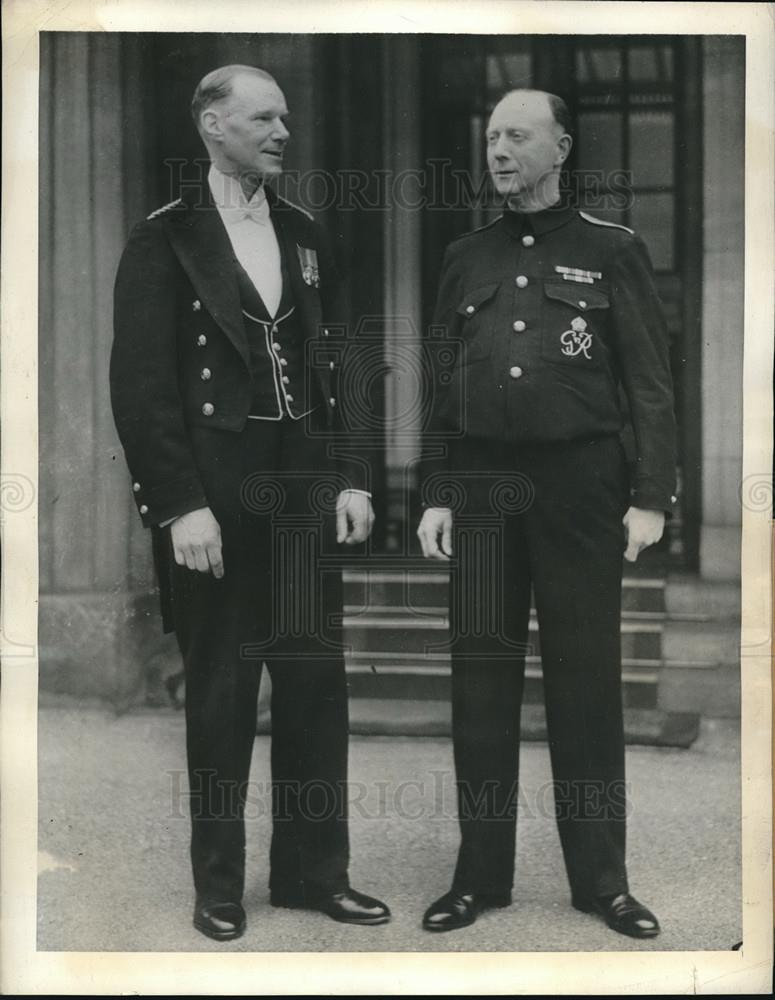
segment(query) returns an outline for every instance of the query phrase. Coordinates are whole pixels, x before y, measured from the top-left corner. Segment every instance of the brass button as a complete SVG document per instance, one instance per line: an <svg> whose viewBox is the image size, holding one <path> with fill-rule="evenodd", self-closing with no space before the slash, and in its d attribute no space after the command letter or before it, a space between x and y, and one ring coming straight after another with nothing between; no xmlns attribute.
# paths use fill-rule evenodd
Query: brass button
<svg viewBox="0 0 775 1000"><path fill-rule="evenodd" d="M212 376L212 371L208 368L203 368L200 374L200 378L204 381L208 381Z"/></svg>
<svg viewBox="0 0 775 1000"><path fill-rule="evenodd" d="M332 361L330 361L329 364L329 369L332 371L336 370L335 369L335 363Z"/></svg>
<svg viewBox="0 0 775 1000"><path fill-rule="evenodd" d="M522 237L522 241L523 246L528 247L532 247L535 243L535 238L531 235L526 235Z"/></svg>
<svg viewBox="0 0 775 1000"><path fill-rule="evenodd" d="M517 287L522 288L527 287L528 283L528 278L523 275L518 275L515 280Z"/></svg>
<svg viewBox="0 0 775 1000"><path fill-rule="evenodd" d="M288 384L290 381L289 377L287 376L282 376L282 381L284 384Z"/></svg>
<svg viewBox="0 0 775 1000"><path fill-rule="evenodd" d="M213 404L209 402L205 402L202 407L202 414L209 417L213 415L215 411L215 408Z"/></svg>
<svg viewBox="0 0 775 1000"><path fill-rule="evenodd" d="M323 331L323 335L327 337L329 336L329 330L324 328Z"/></svg>
<svg viewBox="0 0 775 1000"><path fill-rule="evenodd" d="M579 300L578 304L581 309L586 309L588 304L587 301L583 300Z"/></svg>
<svg viewBox="0 0 775 1000"><path fill-rule="evenodd" d="M526 328L526 324L523 320L518 320L513 323L513 330L516 332L523 332Z"/></svg>
<svg viewBox="0 0 775 1000"><path fill-rule="evenodd" d="M136 493L140 491L141 489L141 484L138 482L134 482L133 485L133 491Z"/></svg>
<svg viewBox="0 0 775 1000"><path fill-rule="evenodd" d="M291 403L294 402L294 398L291 394L287 393L285 397L287 402Z"/></svg>
<svg viewBox="0 0 775 1000"><path fill-rule="evenodd" d="M204 334L200 334L197 339L197 344L200 348L206 346L207 342L207 338Z"/></svg>
<svg viewBox="0 0 775 1000"><path fill-rule="evenodd" d="M330 397L329 399L329 403L331 407L334 407L336 403L336 399L334 397Z"/></svg>
<svg viewBox="0 0 775 1000"><path fill-rule="evenodd" d="M509 373L511 378L516 379L520 378L523 374L523 370L520 366L511 367Z"/></svg>
<svg viewBox="0 0 775 1000"><path fill-rule="evenodd" d="M286 358L280 358L279 361L280 365L284 367L285 366L287 366L288 362Z"/></svg>
<svg viewBox="0 0 775 1000"><path fill-rule="evenodd" d="M474 313L476 308L472 305L468 305L466 309L466 313L470 315Z"/></svg>
<svg viewBox="0 0 775 1000"><path fill-rule="evenodd" d="M139 511L141 515L144 515L148 513L149 509L147 505L144 504L139 507Z"/></svg>
<svg viewBox="0 0 775 1000"><path fill-rule="evenodd" d="M201 303L198 299L193 301L192 305L193 311L200 311L201 309Z"/></svg>
<svg viewBox="0 0 775 1000"><path fill-rule="evenodd" d="M273 342L272 347L272 349L276 352L280 351L281 350L281 346L278 342Z"/></svg>

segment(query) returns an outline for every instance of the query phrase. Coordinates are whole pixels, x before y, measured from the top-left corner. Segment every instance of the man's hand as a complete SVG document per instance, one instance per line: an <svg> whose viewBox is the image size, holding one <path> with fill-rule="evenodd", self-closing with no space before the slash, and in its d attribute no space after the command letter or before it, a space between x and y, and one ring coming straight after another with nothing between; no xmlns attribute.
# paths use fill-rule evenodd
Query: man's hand
<svg viewBox="0 0 775 1000"><path fill-rule="evenodd" d="M338 495L336 505L336 518L337 542L351 545L363 542L368 538L375 518L370 498L362 493L350 491L343 491Z"/></svg>
<svg viewBox="0 0 775 1000"><path fill-rule="evenodd" d="M661 538L664 530L665 514L661 511L630 507L623 518L626 534L626 544L625 559L631 562L635 562L640 552L645 548L658 542Z"/></svg>
<svg viewBox="0 0 775 1000"><path fill-rule="evenodd" d="M424 513L417 531L417 535L420 541L424 558L447 560L452 556L452 527L453 521L452 510L445 508L427 508Z"/></svg>
<svg viewBox="0 0 775 1000"><path fill-rule="evenodd" d="M205 573L212 571L215 578L219 579L224 576L220 527L209 507L195 510L179 517L171 524L171 535L176 563L181 566L185 565L190 569Z"/></svg>

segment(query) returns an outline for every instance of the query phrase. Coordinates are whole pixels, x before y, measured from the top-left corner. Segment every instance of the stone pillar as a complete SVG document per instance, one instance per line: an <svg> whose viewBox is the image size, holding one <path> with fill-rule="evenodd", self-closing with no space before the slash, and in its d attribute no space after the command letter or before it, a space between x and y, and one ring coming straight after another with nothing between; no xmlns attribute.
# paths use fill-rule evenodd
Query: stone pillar
<svg viewBox="0 0 775 1000"><path fill-rule="evenodd" d="M131 497L128 474L112 420L108 384L108 367L112 336L112 295L116 267L130 225L147 212L142 140L146 99L143 57L136 39L102 33L68 32L41 35L39 404L40 424L40 662L42 687L77 695L98 695L122 702L133 695L143 671L139 657L130 648L128 624L136 615L135 590L151 590L153 583L148 535L139 523Z"/></svg>
<svg viewBox="0 0 775 1000"><path fill-rule="evenodd" d="M420 405L422 387L419 318L421 314L421 249L423 188L417 172L421 169L419 44L417 38L407 36L386 39L383 53L383 147L385 151L385 167L392 182L392 193L384 230L384 357L388 370L385 399L387 489L391 499L388 517L393 525L403 525L404 533L413 531L415 526L404 524L406 505L420 451L421 418ZM409 551L406 537L388 539L388 548Z"/></svg>
<svg viewBox="0 0 775 1000"><path fill-rule="evenodd" d="M700 574L707 579L736 579L740 573L741 509L739 495L742 471L742 392L744 297L744 227L745 69L744 48L739 38L722 36L703 38L703 115L704 149L703 168L704 214L702 337L703 477L703 513L700 542Z"/></svg>

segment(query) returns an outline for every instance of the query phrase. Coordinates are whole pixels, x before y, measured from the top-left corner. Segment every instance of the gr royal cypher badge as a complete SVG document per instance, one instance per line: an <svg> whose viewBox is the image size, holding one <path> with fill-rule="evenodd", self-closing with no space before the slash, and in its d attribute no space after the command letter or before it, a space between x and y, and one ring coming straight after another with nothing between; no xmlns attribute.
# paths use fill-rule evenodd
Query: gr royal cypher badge
<svg viewBox="0 0 775 1000"><path fill-rule="evenodd" d="M320 280L317 253L314 249L303 247L297 244L297 251L302 272L303 279L307 285L317 288L320 286Z"/></svg>

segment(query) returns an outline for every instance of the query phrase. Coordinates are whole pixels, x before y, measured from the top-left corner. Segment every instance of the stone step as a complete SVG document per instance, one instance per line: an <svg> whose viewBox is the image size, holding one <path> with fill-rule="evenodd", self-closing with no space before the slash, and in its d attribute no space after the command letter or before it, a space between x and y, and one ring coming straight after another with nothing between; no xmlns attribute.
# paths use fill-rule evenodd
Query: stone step
<svg viewBox="0 0 775 1000"><path fill-rule="evenodd" d="M431 700L411 702L353 697L350 702L350 732L355 735L433 737L447 737L451 735L451 708L447 700ZM625 708L624 715L625 740L626 744L688 748L699 734L699 715L690 712L669 713L652 708ZM545 741L547 737L545 714L541 704L525 705L521 709L521 739L532 741ZM269 728L269 722L264 722L264 732ZM418 744L418 753L422 753L422 747Z"/></svg>
<svg viewBox="0 0 775 1000"><path fill-rule="evenodd" d="M371 699L414 700L449 700L451 692L451 678L448 658L439 655L419 661L409 653L401 659L399 654L349 654L346 658L348 686L350 697ZM622 693L624 706L636 708L652 708L656 706L660 660L631 660L623 662ZM525 704L543 703L544 698L541 665L538 657L527 657L523 700Z"/></svg>
<svg viewBox="0 0 775 1000"><path fill-rule="evenodd" d="M441 567L426 568L409 565L404 568L345 569L343 573L344 595L344 604L363 609L374 607L402 607L407 608L446 607L448 602L448 572ZM665 580L660 578L626 576L623 581L622 599L624 612L661 613L665 612Z"/></svg>
<svg viewBox="0 0 775 1000"><path fill-rule="evenodd" d="M407 612L403 609L381 609L359 614L346 613L344 620L344 640L348 649L361 654L371 651L412 653L420 659L432 652L444 653L448 647L448 623L446 615L437 613L438 609L427 609L429 613ZM658 621L635 621L623 620L622 625L622 657L629 659L661 660L663 624ZM534 618L530 623L527 655L540 656L540 638L537 623Z"/></svg>

